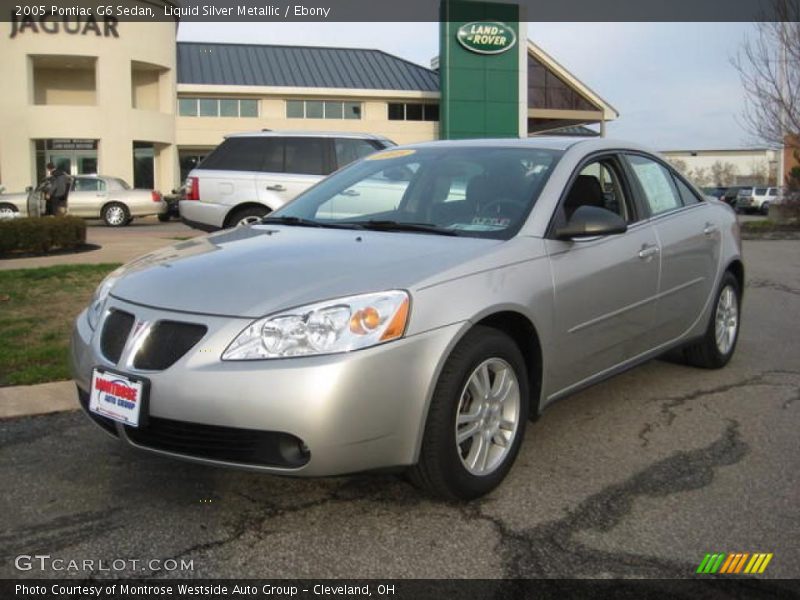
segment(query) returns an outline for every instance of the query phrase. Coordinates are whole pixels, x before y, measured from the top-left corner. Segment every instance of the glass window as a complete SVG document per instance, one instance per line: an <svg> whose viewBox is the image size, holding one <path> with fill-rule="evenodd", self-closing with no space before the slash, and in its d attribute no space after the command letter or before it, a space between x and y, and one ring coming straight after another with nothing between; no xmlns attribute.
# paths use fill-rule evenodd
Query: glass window
<svg viewBox="0 0 800 600"><path fill-rule="evenodd" d="M762 195L766 195L767 189L768 188L756 188L755 191L755 195L759 195L760 196Z"/></svg>
<svg viewBox="0 0 800 600"><path fill-rule="evenodd" d="M324 103L325 117L327 119L343 119L343 103L334 101L327 101Z"/></svg>
<svg viewBox="0 0 800 600"><path fill-rule="evenodd" d="M299 100L286 100L286 114L287 118L304 118L304 102Z"/></svg>
<svg viewBox="0 0 800 600"><path fill-rule="evenodd" d="M439 121L439 104L426 104L424 107L424 121Z"/></svg>
<svg viewBox="0 0 800 600"><path fill-rule="evenodd" d="M261 170L265 159L265 151L273 140L269 137L233 137L227 139L205 158L198 167L202 169L210 169L244 171L256 171Z"/></svg>
<svg viewBox="0 0 800 600"><path fill-rule="evenodd" d="M197 116L198 111L196 98L179 98L178 103L179 116Z"/></svg>
<svg viewBox="0 0 800 600"><path fill-rule="evenodd" d="M388 103L388 120L405 120L405 105L402 103Z"/></svg>
<svg viewBox="0 0 800 600"><path fill-rule="evenodd" d="M659 163L645 157L636 155L629 155L628 158L634 172L644 191L647 202L653 215L659 214L680 207L682 202L669 171Z"/></svg>
<svg viewBox="0 0 800 600"><path fill-rule="evenodd" d="M262 137L260 148L263 155L262 171L275 173L284 171L284 143L282 139L269 137Z"/></svg>
<svg viewBox="0 0 800 600"><path fill-rule="evenodd" d="M274 212L275 216L290 216L336 222L364 222L372 219L412 224L426 224L461 236L508 239L519 230L563 152L543 149L491 147L478 148L450 147L417 148L410 154L377 160L367 157L326 178L290 203Z"/></svg>
<svg viewBox="0 0 800 600"><path fill-rule="evenodd" d="M344 102L344 119L361 119L361 103L355 102Z"/></svg>
<svg viewBox="0 0 800 600"><path fill-rule="evenodd" d="M218 99L212 99L200 98L199 101L199 115L202 117L215 117L219 115L218 106L219 102Z"/></svg>
<svg viewBox="0 0 800 600"><path fill-rule="evenodd" d="M406 121L419 121L423 120L423 108L422 104L408 103L406 106Z"/></svg>
<svg viewBox="0 0 800 600"><path fill-rule="evenodd" d="M240 117L258 117L258 101L254 99L243 99L239 101L240 113Z"/></svg>
<svg viewBox="0 0 800 600"><path fill-rule="evenodd" d="M372 144L365 140L344 138L337 138L335 141L335 147L336 159L338 167L342 167L363 157L373 153L377 150Z"/></svg>
<svg viewBox="0 0 800 600"><path fill-rule="evenodd" d="M701 201L688 185L683 182L677 175L674 179L676 185L683 204L685 206L698 203Z"/></svg>
<svg viewBox="0 0 800 600"><path fill-rule="evenodd" d="M239 116L238 112L239 104L238 100L232 99L220 99L220 113L219 113L221 117L237 117Z"/></svg>
<svg viewBox="0 0 800 600"><path fill-rule="evenodd" d="M306 118L320 118L320 119L324 117L324 103L320 101L306 101L305 105L306 115L305 113Z"/></svg>
<svg viewBox="0 0 800 600"><path fill-rule="evenodd" d="M318 175L324 174L324 144L323 140L319 138L308 137L306 138L287 138L285 141L285 172L292 173Z"/></svg>
<svg viewBox="0 0 800 600"><path fill-rule="evenodd" d="M82 192L103 191L105 186L103 180L92 178L76 178L72 189L77 192Z"/></svg>

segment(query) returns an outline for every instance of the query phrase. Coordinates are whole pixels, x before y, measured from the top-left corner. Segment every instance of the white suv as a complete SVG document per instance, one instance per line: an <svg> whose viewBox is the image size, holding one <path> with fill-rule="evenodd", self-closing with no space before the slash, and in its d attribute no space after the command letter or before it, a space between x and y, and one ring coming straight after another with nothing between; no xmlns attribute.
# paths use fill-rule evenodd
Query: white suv
<svg viewBox="0 0 800 600"><path fill-rule="evenodd" d="M767 216L770 205L779 201L780 193L780 189L776 187L746 187L739 190L737 197L735 206L738 212L745 212L758 211Z"/></svg>
<svg viewBox="0 0 800 600"><path fill-rule="evenodd" d="M372 153L394 145L392 141L382 137L368 134L260 131L256 132L230 135L195 168L191 171L185 184L185 195L179 206L182 221L190 226L207 231L255 222L268 213L280 207L335 170Z"/></svg>

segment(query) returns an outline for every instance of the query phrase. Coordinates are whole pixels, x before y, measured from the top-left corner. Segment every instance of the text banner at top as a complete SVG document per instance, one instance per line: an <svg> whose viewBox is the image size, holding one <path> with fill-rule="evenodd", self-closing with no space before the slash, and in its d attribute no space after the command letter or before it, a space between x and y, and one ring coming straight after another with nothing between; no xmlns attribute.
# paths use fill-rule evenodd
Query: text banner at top
<svg viewBox="0 0 800 600"><path fill-rule="evenodd" d="M293 1L271 0L123 0L48 0L29 2L14 0L0 0L0 20L32 26L56 26L59 21L94 21L98 23L120 21L259 22L304 21L335 22L431 22L440 20L440 0L311 0ZM798 15L786 14L781 7L786 5L785 0L636 0L615 0L611 3L594 0L518 0L526 20L540 22L721 22L788 21L797 19Z"/></svg>

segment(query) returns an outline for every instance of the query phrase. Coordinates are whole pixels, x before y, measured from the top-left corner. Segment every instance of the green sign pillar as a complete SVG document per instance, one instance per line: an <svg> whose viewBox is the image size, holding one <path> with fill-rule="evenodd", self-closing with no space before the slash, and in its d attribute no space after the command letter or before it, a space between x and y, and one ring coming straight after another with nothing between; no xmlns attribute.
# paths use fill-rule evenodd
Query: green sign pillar
<svg viewBox="0 0 800 600"><path fill-rule="evenodd" d="M441 98L440 103L440 138L445 139L504 137L527 137L527 34L519 5L486 1L442 0L441 9L439 66Z"/></svg>

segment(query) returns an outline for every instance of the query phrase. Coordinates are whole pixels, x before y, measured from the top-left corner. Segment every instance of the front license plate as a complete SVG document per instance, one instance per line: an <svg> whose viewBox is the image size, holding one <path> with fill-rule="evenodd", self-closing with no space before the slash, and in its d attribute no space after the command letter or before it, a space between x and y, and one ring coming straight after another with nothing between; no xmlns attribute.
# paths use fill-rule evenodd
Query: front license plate
<svg viewBox="0 0 800 600"><path fill-rule="evenodd" d="M89 411L120 422L133 427L138 427L147 414L143 406L146 401L147 381L100 368L94 368L93 373L89 406Z"/></svg>

